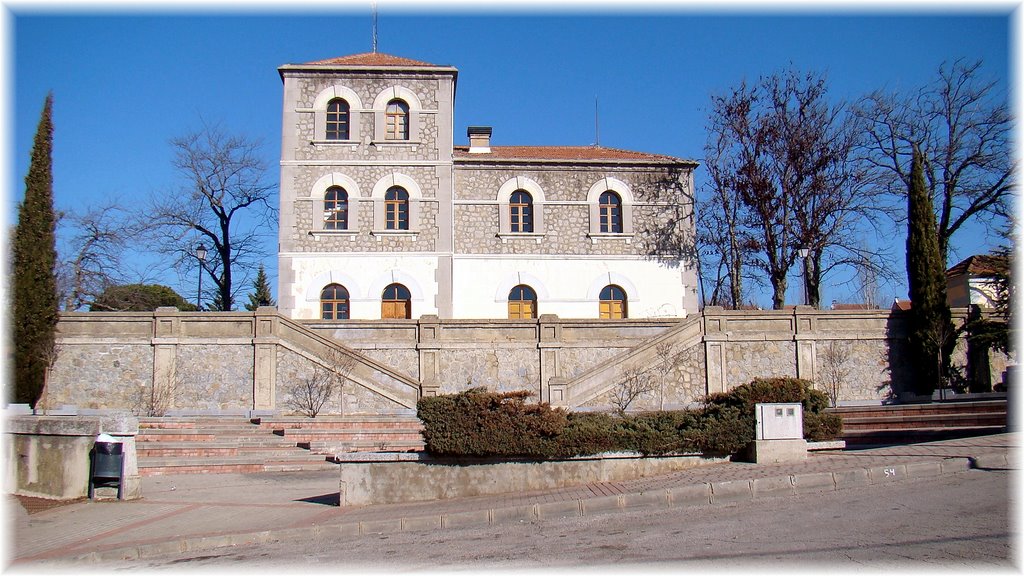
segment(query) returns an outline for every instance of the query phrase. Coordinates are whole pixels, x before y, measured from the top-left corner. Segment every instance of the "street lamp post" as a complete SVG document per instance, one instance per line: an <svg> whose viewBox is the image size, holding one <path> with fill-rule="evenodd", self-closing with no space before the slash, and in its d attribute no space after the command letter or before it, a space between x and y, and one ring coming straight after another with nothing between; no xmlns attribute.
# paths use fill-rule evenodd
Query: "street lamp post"
<svg viewBox="0 0 1024 576"><path fill-rule="evenodd" d="M199 263L199 272L197 298L197 310L201 311L202 276L204 268L204 262L207 255L207 251L204 245L201 242L196 248L196 252L195 254Z"/></svg>
<svg viewBox="0 0 1024 576"><path fill-rule="evenodd" d="M809 254L809 248L800 248L798 252L802 260L803 268L802 282L803 304L807 306L809 298L807 288L807 258Z"/></svg>

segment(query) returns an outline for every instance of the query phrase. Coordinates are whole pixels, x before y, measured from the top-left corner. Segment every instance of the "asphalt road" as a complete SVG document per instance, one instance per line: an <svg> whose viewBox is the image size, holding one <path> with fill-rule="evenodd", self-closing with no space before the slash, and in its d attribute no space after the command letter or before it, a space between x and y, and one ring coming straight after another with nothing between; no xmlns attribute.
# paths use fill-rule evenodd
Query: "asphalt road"
<svg viewBox="0 0 1024 576"><path fill-rule="evenodd" d="M403 572L429 570L608 568L658 570L680 567L705 570L767 568L773 572L786 565L811 569L824 564L847 570L863 566L873 569L895 568L988 570L1014 567L1009 515L1014 502L1009 472L973 470L957 474L817 494L761 499L745 504L706 506L660 511L623 513L584 518L542 521L484 529L463 529L323 539L228 548L130 562L104 563L102 569L172 569L196 568L206 571L268 569L361 572ZM46 563L41 565L60 570L60 562Z"/></svg>

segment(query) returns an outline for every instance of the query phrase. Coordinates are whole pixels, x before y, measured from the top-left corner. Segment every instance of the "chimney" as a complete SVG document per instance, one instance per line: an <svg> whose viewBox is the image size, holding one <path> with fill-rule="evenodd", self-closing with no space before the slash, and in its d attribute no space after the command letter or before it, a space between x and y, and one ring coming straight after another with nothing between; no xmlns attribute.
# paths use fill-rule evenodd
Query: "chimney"
<svg viewBox="0 0 1024 576"><path fill-rule="evenodd" d="M467 130L467 134L469 138L469 153L490 153L490 139L492 132L492 128L488 126L469 126Z"/></svg>

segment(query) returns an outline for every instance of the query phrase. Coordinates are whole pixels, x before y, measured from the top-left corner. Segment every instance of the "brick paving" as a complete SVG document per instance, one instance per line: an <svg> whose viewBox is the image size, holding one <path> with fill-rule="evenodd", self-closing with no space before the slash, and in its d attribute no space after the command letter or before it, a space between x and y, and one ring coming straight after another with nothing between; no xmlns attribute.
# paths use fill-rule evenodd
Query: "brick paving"
<svg viewBox="0 0 1024 576"><path fill-rule="evenodd" d="M623 482L603 482L552 490L412 503L354 507L337 507L338 470L250 474L172 475L143 477L142 499L134 501L81 501L47 509L35 509L30 515L17 499L8 497L8 510L14 513L13 561L18 564L38 559L80 557L90 553L142 555L159 553L157 546L200 548L228 544L226 537L255 538L294 538L303 529L363 530L357 523L373 523L378 528L389 525L404 527L407 519L443 518L449 515L479 513L486 523L508 510L564 503L564 510L573 510L572 501L614 497L641 499L641 495L702 484L868 469L918 463L936 463L950 458L971 459L1016 468L1016 433L994 435L875 449L811 453L804 462L772 465L729 462L709 464L669 474Z"/></svg>

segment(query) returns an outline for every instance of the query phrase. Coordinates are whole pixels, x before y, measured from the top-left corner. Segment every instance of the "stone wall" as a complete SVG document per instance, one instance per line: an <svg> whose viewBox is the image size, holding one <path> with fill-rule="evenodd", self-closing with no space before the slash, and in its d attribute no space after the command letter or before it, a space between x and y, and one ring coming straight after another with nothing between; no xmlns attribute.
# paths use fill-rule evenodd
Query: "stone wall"
<svg viewBox="0 0 1024 576"><path fill-rule="evenodd" d="M514 254L636 256L665 254L677 261L683 244L692 240L692 222L687 216L693 208L690 193L692 172L663 167L632 168L615 165L589 167L577 165L568 166L556 164L545 168L517 166L458 166L455 172L455 249L459 254ZM638 242L606 241L595 242L589 235L591 228L591 210L588 194L592 186L609 176L625 181L634 196L629 223ZM530 178L543 190L543 199L534 198L534 223L538 223L543 212L543 238L537 243L532 237L524 241L512 241L499 237L499 204L497 194L504 183L518 177ZM679 237L669 240L663 237L670 230Z"/></svg>
<svg viewBox="0 0 1024 576"><path fill-rule="evenodd" d="M405 74L390 72L385 75L379 73L347 74L343 81L330 74L292 74L298 83L298 100L292 104L298 109L304 110L295 126L297 142L307 145L295 147L295 157L304 161L353 160L399 161L412 159L423 160L437 160L440 127L437 116L441 95L450 90L451 75L441 75L433 78L418 74ZM356 93L364 107L351 113L360 115L360 134L351 134L353 143L372 142L375 128L373 105L376 98L382 92L396 86L407 88L415 94L422 107L418 120L420 124L418 141L406 144L375 146L358 146L350 147L342 145L311 146L307 144L315 140L313 106L318 93L334 85L342 85Z"/></svg>
<svg viewBox="0 0 1024 576"><path fill-rule="evenodd" d="M710 307L702 314L683 319L635 320L576 320L547 315L535 320L442 320L428 315L417 320L293 321L266 307L254 313L186 313L164 308L154 313L72 313L63 315L59 328L60 351L43 403L44 409L72 405L83 408L168 412L293 412L287 401L289 390L333 358L344 358L350 367L343 393L325 407L324 414L413 414L418 397L462 391L480 385L498 391L529 390L540 400L575 409L608 410L614 406L613 396L625 373L640 371L653 384L630 405L631 409L677 408L695 404L705 393L725 391L758 377L794 376L814 381L817 388L826 389L830 370L840 368L844 376L836 392L840 403L878 403L912 390L913 369L902 361L907 318L904 313L885 311L820 311L805 307L782 311L733 311ZM993 378L998 382L1006 359L995 356Z"/></svg>

